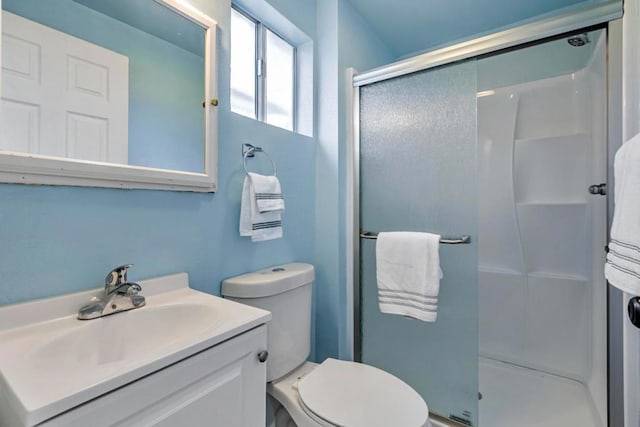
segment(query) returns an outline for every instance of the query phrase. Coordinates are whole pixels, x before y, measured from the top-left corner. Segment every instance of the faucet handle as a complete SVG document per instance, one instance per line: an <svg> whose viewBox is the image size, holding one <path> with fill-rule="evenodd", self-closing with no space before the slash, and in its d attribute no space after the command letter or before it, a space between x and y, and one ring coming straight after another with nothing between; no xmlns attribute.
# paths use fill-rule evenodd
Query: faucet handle
<svg viewBox="0 0 640 427"><path fill-rule="evenodd" d="M136 295L143 289L138 283L130 282L126 282L116 286L113 290L113 293L117 293L130 296Z"/></svg>
<svg viewBox="0 0 640 427"><path fill-rule="evenodd" d="M138 283L132 282L128 282L124 285L128 285L128 290L127 288L126 294L130 296L137 295L142 289L142 288Z"/></svg>
<svg viewBox="0 0 640 427"><path fill-rule="evenodd" d="M133 267L133 264L127 264L116 267L105 277L105 288L110 288L112 289L123 283L127 283L127 272L129 268Z"/></svg>

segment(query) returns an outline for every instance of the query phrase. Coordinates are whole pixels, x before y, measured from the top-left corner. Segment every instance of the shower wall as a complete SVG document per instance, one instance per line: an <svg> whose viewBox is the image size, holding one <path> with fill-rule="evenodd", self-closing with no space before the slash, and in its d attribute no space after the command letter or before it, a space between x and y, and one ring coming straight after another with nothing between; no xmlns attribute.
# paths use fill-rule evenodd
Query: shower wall
<svg viewBox="0 0 640 427"><path fill-rule="evenodd" d="M490 87L478 93L479 219L479 339L481 356L543 371L579 381L587 386L601 421L606 419L606 286L601 267L604 261L606 198L588 194L588 185L606 182L606 116L605 37L601 36L586 67L576 72L505 87Z"/></svg>

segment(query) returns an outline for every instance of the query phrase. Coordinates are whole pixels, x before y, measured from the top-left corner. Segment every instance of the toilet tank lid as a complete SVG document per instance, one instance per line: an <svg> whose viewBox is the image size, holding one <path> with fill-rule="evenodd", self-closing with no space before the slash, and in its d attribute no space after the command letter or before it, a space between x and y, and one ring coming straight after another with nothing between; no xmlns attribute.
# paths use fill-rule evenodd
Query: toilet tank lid
<svg viewBox="0 0 640 427"><path fill-rule="evenodd" d="M222 285L221 292L223 296L239 298L256 298L272 296L312 283L314 279L314 269L313 265L302 263L292 263L272 267L230 278L223 280Z"/></svg>

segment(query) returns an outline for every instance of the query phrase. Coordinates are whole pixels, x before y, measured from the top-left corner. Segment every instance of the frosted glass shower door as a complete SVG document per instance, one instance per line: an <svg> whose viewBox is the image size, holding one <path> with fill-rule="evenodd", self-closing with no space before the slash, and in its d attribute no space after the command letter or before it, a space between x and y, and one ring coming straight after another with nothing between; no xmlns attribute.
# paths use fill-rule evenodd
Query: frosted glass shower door
<svg viewBox="0 0 640 427"><path fill-rule="evenodd" d="M471 244L440 245L440 260L444 276L441 282L437 321L432 323L379 313L376 280L375 240L360 239L360 287L361 355L362 361L390 372L408 383L423 396L431 412L475 426L478 418L478 348L477 233L478 203L477 188L476 61L467 61L365 86L360 89L360 226L362 231L423 231L449 236L471 235Z"/></svg>

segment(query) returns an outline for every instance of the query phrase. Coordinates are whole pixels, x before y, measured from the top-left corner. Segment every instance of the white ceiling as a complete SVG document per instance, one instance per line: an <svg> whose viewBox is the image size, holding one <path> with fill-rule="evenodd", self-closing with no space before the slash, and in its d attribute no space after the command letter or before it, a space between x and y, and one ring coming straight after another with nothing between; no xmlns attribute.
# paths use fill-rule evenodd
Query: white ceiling
<svg viewBox="0 0 640 427"><path fill-rule="evenodd" d="M74 0L74 1L103 14L111 17L140 30L146 32L193 53L199 56L204 56L204 30L198 25L159 3L145 0Z"/></svg>
<svg viewBox="0 0 640 427"><path fill-rule="evenodd" d="M349 0L356 11L360 13L378 35L399 58L437 46L483 33L491 32L496 29L568 6L583 2L583 0L376 0Z"/></svg>

